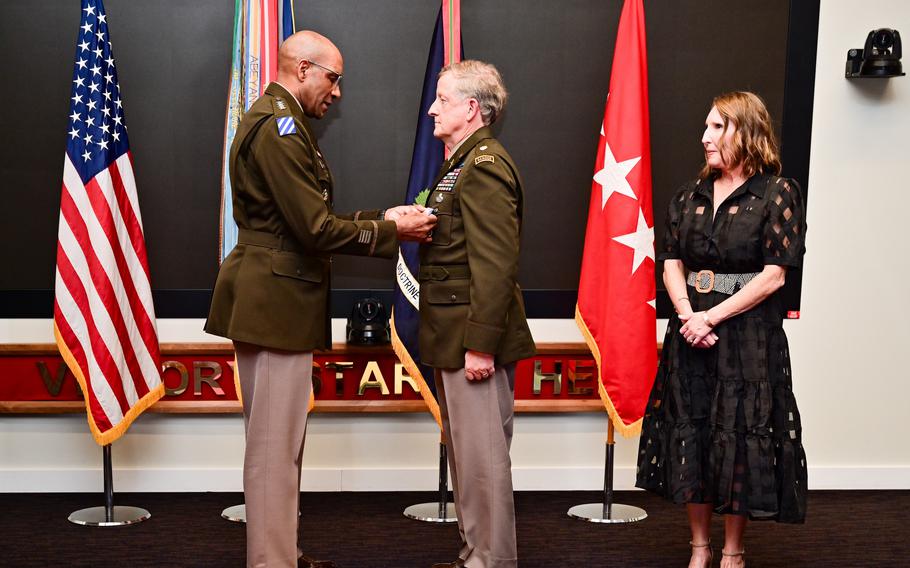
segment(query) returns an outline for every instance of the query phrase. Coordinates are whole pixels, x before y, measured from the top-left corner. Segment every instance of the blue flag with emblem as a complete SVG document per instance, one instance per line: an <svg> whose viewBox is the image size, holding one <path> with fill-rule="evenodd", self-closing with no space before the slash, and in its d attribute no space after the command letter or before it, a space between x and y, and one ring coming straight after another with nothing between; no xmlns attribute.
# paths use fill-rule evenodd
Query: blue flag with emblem
<svg viewBox="0 0 910 568"><path fill-rule="evenodd" d="M396 272L396 279L391 326L393 349L410 375L418 383L421 394L434 418L441 427L441 419L433 381L432 369L420 363L418 343L419 315L419 284L416 277L419 267L418 243L404 242L400 246ZM437 75L445 63L443 14L440 8L431 44L424 80L414 146L405 203L426 205L425 201L429 193L429 186L434 180L445 157L445 146L433 136L434 120L427 114L436 96Z"/></svg>

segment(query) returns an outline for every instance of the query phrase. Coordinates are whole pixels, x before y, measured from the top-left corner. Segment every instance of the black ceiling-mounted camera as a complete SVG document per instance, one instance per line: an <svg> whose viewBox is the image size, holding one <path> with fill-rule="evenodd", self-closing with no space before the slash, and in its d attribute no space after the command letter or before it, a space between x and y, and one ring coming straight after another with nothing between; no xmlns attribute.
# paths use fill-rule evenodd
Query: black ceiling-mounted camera
<svg viewBox="0 0 910 568"><path fill-rule="evenodd" d="M845 76L849 78L883 78L903 76L901 60L902 54L901 39L898 30L886 28L879 28L869 32L863 49L852 49L848 51Z"/></svg>
<svg viewBox="0 0 910 568"><path fill-rule="evenodd" d="M354 345L375 345L386 344L390 342L390 332L389 317L383 305L379 299L372 297L368 297L357 302L353 307L347 323L347 343Z"/></svg>

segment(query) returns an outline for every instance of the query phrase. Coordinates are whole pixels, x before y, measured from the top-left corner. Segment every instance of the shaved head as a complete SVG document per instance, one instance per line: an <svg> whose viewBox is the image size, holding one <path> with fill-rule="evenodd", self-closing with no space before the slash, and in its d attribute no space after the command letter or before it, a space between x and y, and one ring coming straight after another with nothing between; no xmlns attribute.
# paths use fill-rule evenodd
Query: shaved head
<svg viewBox="0 0 910 568"><path fill-rule="evenodd" d="M331 59L341 58L341 54L337 47L327 38L314 31L305 30L296 33L287 38L279 48L279 73L295 73L297 65L300 60L307 60L319 62L325 62Z"/></svg>
<svg viewBox="0 0 910 568"><path fill-rule="evenodd" d="M300 103L306 115L315 118L321 118L335 100L341 96L339 83L343 70L343 58L339 49L327 38L316 32L306 30L294 34L286 39L279 48L278 59L278 81L290 91Z"/></svg>

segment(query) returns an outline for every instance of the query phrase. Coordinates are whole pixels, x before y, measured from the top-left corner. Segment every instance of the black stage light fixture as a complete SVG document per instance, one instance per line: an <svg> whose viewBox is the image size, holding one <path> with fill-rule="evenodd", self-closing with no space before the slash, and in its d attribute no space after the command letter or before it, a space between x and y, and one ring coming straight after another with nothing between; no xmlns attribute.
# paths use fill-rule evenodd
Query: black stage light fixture
<svg viewBox="0 0 910 568"><path fill-rule="evenodd" d="M347 343L354 345L378 345L390 343L390 332L389 317L381 301L373 296L362 299L355 303L347 322Z"/></svg>
<svg viewBox="0 0 910 568"><path fill-rule="evenodd" d="M863 49L852 49L848 51L845 77L850 78L884 78L904 76L901 63L902 51L900 34L896 29L880 28L869 32Z"/></svg>

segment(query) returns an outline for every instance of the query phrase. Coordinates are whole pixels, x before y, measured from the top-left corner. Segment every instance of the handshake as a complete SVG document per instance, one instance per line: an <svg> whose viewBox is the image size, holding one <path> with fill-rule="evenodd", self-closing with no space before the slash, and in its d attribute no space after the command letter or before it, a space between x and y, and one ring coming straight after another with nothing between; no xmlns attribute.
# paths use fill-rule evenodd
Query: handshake
<svg viewBox="0 0 910 568"><path fill-rule="evenodd" d="M432 242L431 235L437 221L435 210L419 205L403 205L385 210L384 220L395 221L397 228L398 240L403 241L414 241L424 243Z"/></svg>

